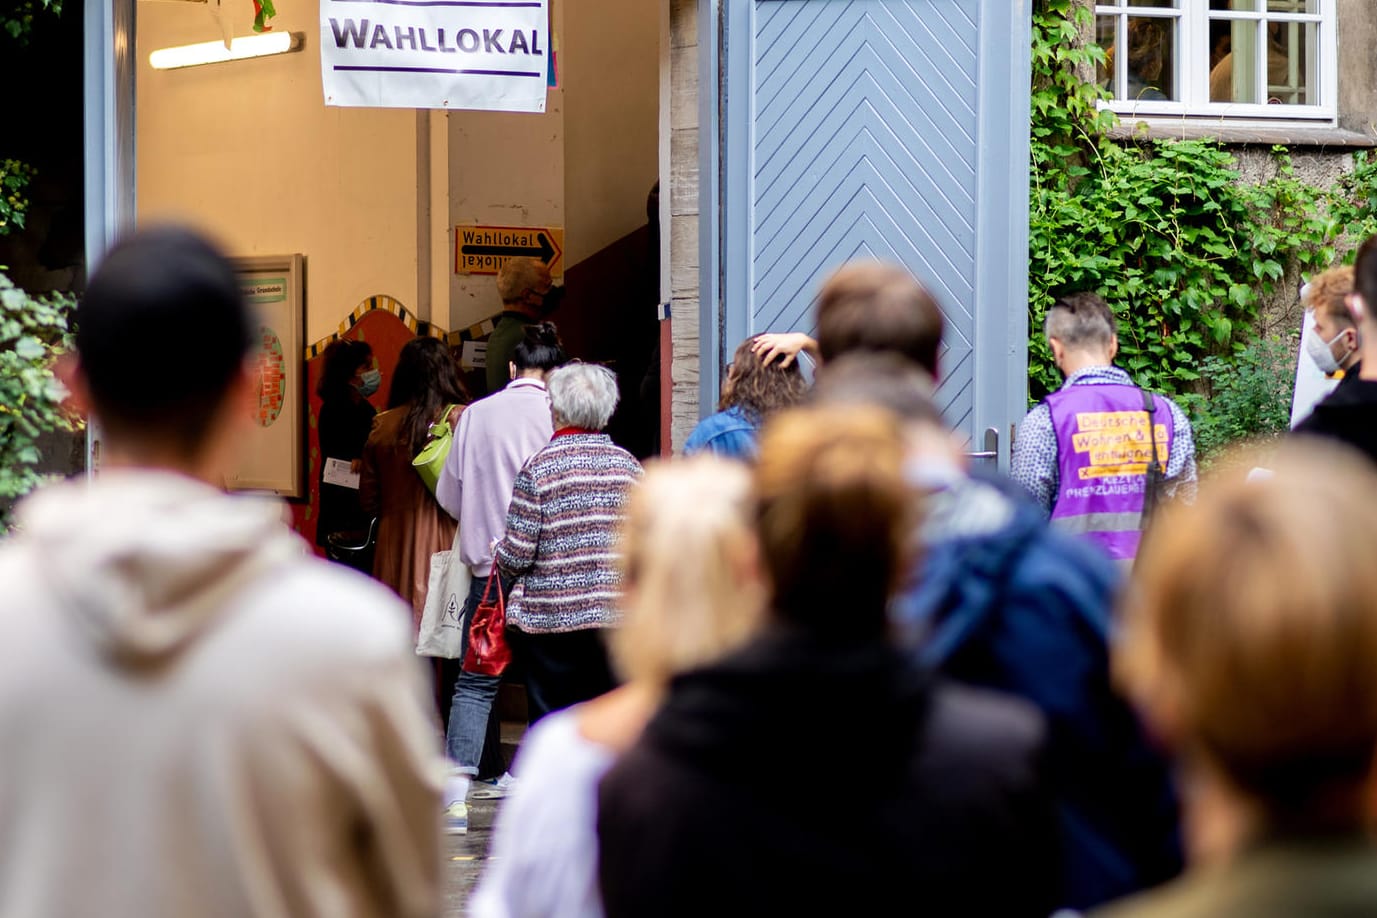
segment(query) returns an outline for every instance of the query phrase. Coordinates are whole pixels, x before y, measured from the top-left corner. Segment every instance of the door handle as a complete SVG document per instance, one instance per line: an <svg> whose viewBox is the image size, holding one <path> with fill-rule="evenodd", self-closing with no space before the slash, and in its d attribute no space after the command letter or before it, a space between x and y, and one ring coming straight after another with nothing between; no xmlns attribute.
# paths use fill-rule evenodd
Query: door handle
<svg viewBox="0 0 1377 918"><path fill-rule="evenodd" d="M965 454L972 460L997 464L999 457L999 430L994 427L990 427L985 430L983 438L983 449Z"/></svg>

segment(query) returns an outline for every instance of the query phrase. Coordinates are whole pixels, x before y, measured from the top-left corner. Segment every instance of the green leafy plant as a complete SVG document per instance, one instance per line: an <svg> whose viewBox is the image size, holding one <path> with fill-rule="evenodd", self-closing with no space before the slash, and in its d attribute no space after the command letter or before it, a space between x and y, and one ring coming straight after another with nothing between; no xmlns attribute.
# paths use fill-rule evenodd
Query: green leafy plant
<svg viewBox="0 0 1377 918"><path fill-rule="evenodd" d="M43 460L39 442L46 433L81 430L81 422L62 406L64 391L52 372L52 359L71 345L69 322L74 301L66 296L33 297L17 287L0 272L0 506L7 506L46 480L40 470ZM0 514L0 524L8 521Z"/></svg>
<svg viewBox="0 0 1377 918"><path fill-rule="evenodd" d="M1277 256L1277 244L1251 189L1238 184L1230 156L1213 144L1194 142L1157 142L1147 149L1110 147L1074 187L1035 185L1030 243L1033 330L1038 343L1032 365L1034 389L1045 393L1058 383L1040 332L1045 312L1060 291L1096 289L1113 305L1120 320L1121 364L1142 384L1159 391L1177 393L1200 378L1199 364L1207 355L1227 350L1257 311L1260 300L1284 274L1285 265Z"/></svg>
<svg viewBox="0 0 1377 918"><path fill-rule="evenodd" d="M60 16L62 9L62 0L18 0L9 5L9 9L0 11L0 30L21 43L27 41L34 27L37 15L44 10Z"/></svg>
<svg viewBox="0 0 1377 918"><path fill-rule="evenodd" d="M0 160L0 236L24 226L28 205L28 201L25 192L35 172L31 166L13 159Z"/></svg>
<svg viewBox="0 0 1377 918"><path fill-rule="evenodd" d="M1118 121L1113 113L1100 107L1099 103L1109 98L1107 91L1090 79L1096 67L1104 64L1106 57L1103 47L1084 41L1083 37L1093 25L1093 14L1088 6L1075 4L1070 0L1044 0L1035 9L1033 19L1032 50L1033 85L1031 93L1033 157L1035 167L1060 160L1072 175L1083 174L1085 154L1105 147L1104 133Z"/></svg>
<svg viewBox="0 0 1377 918"><path fill-rule="evenodd" d="M1182 396L1183 406L1191 415L1197 453L1206 464L1230 445L1242 440L1265 440L1278 437L1289 431L1290 409L1296 362L1296 343L1294 339L1272 336L1254 340L1239 352L1228 356L1213 355L1202 361L1201 374L1211 380L1210 397L1192 393Z"/></svg>
<svg viewBox="0 0 1377 918"><path fill-rule="evenodd" d="M1276 177L1257 185L1241 182L1233 156L1214 141L1111 141L1106 134L1118 121L1101 103L1107 95L1093 77L1106 52L1085 39L1094 26L1090 6L1068 0L1041 0L1034 11L1030 213L1029 344L1030 396L1034 401L1061 384L1041 331L1046 312L1058 294L1085 289L1098 290L1114 309L1120 323L1120 362L1140 384L1194 405L1201 424L1235 439L1265 431L1272 420L1231 396L1219 400L1216 389L1240 370L1250 379L1260 371L1250 363L1260 309L1284 284L1332 265L1376 229L1377 164L1359 154L1354 171L1326 189L1297 180L1286 149L1275 147ZM1243 411L1237 422L1220 418L1219 410ZM1222 447L1208 434L1205 449Z"/></svg>
<svg viewBox="0 0 1377 918"><path fill-rule="evenodd" d="M29 202L25 192L35 172L31 166L14 159L0 160L0 237L24 226ZM55 16L61 14L63 0L11 0L0 12L0 33L20 45L27 45L39 15L46 11Z"/></svg>

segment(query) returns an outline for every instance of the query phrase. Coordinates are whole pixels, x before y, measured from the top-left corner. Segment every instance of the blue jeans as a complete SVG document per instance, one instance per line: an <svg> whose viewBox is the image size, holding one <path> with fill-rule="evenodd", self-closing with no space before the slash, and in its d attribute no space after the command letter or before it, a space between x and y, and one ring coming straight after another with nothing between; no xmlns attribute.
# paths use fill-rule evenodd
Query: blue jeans
<svg viewBox="0 0 1377 918"><path fill-rule="evenodd" d="M461 671L454 685L446 737L447 752L454 772L478 776L490 716L502 677L479 674ZM464 632L459 660L466 655L472 617L483 595L487 578L474 576L463 609ZM500 576L505 594L510 584L507 579Z"/></svg>

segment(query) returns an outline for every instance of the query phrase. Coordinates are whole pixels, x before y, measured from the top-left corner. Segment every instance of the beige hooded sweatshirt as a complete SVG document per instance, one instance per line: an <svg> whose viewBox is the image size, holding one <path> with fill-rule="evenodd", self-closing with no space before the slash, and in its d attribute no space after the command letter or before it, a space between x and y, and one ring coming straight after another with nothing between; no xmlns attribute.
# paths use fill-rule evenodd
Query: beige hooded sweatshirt
<svg viewBox="0 0 1377 918"><path fill-rule="evenodd" d="M97 482L56 484L21 505L19 534L0 544L0 918L252 916L423 916L439 910L440 748L424 677L410 646L411 612L384 588L347 569L309 557L305 544L282 523L280 503L226 495L201 483L171 473L122 471L103 474Z"/></svg>

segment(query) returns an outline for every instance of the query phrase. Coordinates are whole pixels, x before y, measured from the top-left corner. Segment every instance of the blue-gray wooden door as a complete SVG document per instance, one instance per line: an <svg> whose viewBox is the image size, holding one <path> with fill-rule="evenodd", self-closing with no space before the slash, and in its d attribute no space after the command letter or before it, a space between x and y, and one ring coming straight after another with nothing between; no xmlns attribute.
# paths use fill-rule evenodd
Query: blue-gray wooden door
<svg viewBox="0 0 1377 918"><path fill-rule="evenodd" d="M812 330L814 293L827 273L851 258L879 258L904 264L935 293L946 319L939 398L948 421L981 448L988 428L999 431L999 451L1007 457L1008 431L1026 406L1027 163L1030 15L1027 0L724 0L722 156L721 282L716 367L704 366L712 380L738 342L759 331Z"/></svg>

